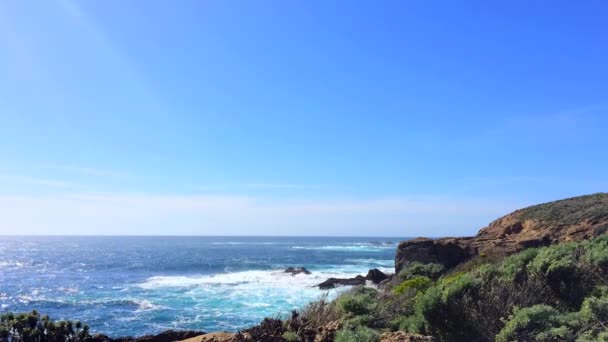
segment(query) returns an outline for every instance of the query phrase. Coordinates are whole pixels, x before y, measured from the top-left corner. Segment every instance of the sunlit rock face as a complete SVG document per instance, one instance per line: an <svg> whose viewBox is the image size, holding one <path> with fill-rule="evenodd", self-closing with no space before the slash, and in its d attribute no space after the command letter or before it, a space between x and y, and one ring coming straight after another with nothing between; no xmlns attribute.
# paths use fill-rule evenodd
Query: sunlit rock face
<svg viewBox="0 0 608 342"><path fill-rule="evenodd" d="M397 248L395 268L397 273L410 262L438 263L450 268L477 255L511 254L526 248L543 246L561 242L585 240L608 232L608 193L600 193L592 195L582 196L533 206L519 210L493 221L488 227L482 228L476 236L463 238L448 238L434 239L420 238L401 242Z"/></svg>

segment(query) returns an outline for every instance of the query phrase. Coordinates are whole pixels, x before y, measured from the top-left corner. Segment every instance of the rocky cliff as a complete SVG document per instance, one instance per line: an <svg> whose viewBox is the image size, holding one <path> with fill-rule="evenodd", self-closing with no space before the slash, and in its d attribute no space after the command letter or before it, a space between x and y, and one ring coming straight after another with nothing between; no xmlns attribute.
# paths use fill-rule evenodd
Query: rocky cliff
<svg viewBox="0 0 608 342"><path fill-rule="evenodd" d="M582 196L533 206L518 210L494 221L488 226L480 230L475 237L430 239L422 238L401 242L398 247L396 257L396 274L409 262L440 263L450 268L477 255L506 254L511 254L526 248L547 245L560 242L580 241L608 232L608 193L600 193L592 195Z"/></svg>

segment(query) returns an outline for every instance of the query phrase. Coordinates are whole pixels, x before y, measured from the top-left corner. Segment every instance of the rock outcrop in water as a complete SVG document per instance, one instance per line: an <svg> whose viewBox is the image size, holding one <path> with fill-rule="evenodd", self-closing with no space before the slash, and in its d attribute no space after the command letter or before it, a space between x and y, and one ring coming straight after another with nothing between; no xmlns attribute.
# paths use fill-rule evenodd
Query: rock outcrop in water
<svg viewBox="0 0 608 342"><path fill-rule="evenodd" d="M321 289L330 289L334 288L338 286L352 286L365 285L367 281L369 281L375 284L379 284L390 276L377 269L372 269L368 271L367 276L358 275L352 278L331 278L317 285Z"/></svg>
<svg viewBox="0 0 608 342"><path fill-rule="evenodd" d="M309 275L312 273L310 271L303 267L289 267L283 271L285 272L283 273L288 273L294 276L298 274L302 274Z"/></svg>
<svg viewBox="0 0 608 342"><path fill-rule="evenodd" d="M430 239L422 238L400 242L396 255L396 273L399 273L409 262L438 263L450 268L471 258L478 255L511 254L529 247L543 246L561 242L576 241L582 241L606 233L608 229L608 192L578 197L532 206L518 210L494 221L487 227L481 229L475 237Z"/></svg>

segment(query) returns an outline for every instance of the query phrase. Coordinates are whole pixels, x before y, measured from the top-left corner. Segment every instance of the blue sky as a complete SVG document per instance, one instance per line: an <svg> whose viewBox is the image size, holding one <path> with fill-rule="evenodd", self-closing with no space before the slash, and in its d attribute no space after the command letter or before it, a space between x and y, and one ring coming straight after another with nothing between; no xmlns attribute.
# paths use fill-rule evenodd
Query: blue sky
<svg viewBox="0 0 608 342"><path fill-rule="evenodd" d="M359 1L59 1L0 1L0 234L138 234L439 236L472 234L495 218L521 206L587 193L607 191L608 67L608 5L602 1L511 1L507 2Z"/></svg>

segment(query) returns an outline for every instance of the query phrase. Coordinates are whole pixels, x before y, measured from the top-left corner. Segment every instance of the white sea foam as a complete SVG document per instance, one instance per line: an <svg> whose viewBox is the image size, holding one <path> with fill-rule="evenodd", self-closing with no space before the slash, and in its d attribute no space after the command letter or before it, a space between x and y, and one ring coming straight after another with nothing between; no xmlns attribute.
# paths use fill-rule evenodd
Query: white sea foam
<svg viewBox="0 0 608 342"><path fill-rule="evenodd" d="M142 299L132 299L131 301L137 305L138 307L137 311L149 311L154 310L163 309L166 307L165 306L153 303L148 300Z"/></svg>
<svg viewBox="0 0 608 342"><path fill-rule="evenodd" d="M290 242L214 242L211 244L216 245L291 245L296 243Z"/></svg>
<svg viewBox="0 0 608 342"><path fill-rule="evenodd" d="M324 291L320 290L315 286L331 277L340 278L349 278L360 274L365 275L369 269L369 264L363 262L353 265L329 265L322 269L311 269L312 275L300 274L293 276L280 270L272 271L266 271L254 270L213 275L175 276L162 275L151 277L136 286L139 290L146 291L142 295L153 298L181 298L180 301L186 300L193 309L203 312L202 320L209 319L216 316L224 318L217 323L228 322L232 316L241 320L251 319L253 323L266 315L274 315L281 311L285 313L292 309L298 308L326 293L332 298L349 287L345 287ZM392 267L382 267L374 266L387 273L392 273ZM171 307L171 299L166 303L161 301L162 304Z"/></svg>
<svg viewBox="0 0 608 342"><path fill-rule="evenodd" d="M340 265L342 272L337 269L330 269L314 272L310 275L300 274L293 276L280 270L276 271L255 271L257 270L228 273L224 273L212 275L190 276L157 276L149 278L138 286L144 289L150 289L178 287L185 288L200 287L223 286L256 286L275 287L279 288L284 287L311 287L331 277L349 277L359 274L361 267L345 270L345 265Z"/></svg>
<svg viewBox="0 0 608 342"><path fill-rule="evenodd" d="M0 269L3 268L14 268L12 269L18 268L22 268L29 264L25 262L12 260L0 260Z"/></svg>
<svg viewBox="0 0 608 342"><path fill-rule="evenodd" d="M294 246L290 248L294 249L315 250L334 251L357 252L379 252L383 250L395 248L392 246L382 245L362 244L356 245L339 245L317 246Z"/></svg>

